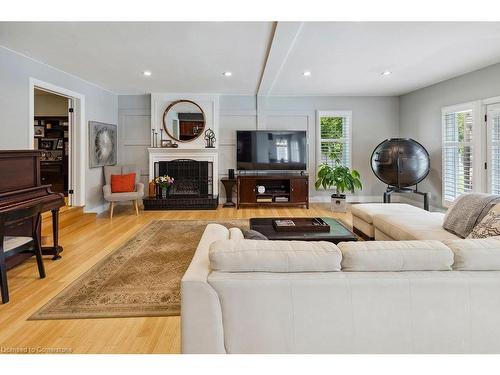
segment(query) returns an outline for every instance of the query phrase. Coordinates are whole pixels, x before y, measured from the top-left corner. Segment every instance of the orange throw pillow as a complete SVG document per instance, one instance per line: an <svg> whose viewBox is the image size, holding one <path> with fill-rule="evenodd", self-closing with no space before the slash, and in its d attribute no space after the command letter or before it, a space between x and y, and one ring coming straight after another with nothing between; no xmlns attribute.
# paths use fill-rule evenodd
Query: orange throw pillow
<svg viewBox="0 0 500 375"><path fill-rule="evenodd" d="M132 192L135 191L135 179L136 173L129 173L131 174L115 175L111 175L111 189L112 193Z"/></svg>

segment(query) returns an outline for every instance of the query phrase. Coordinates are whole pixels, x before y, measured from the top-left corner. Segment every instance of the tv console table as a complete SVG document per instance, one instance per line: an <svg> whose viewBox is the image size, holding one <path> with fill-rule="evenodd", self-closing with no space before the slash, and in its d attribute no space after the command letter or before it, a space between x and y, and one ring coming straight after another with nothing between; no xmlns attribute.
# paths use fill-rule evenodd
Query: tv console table
<svg viewBox="0 0 500 375"><path fill-rule="evenodd" d="M305 206L309 209L309 196L308 175L285 175L241 175L237 177L237 209L241 206ZM263 192L259 192L258 186L264 187Z"/></svg>

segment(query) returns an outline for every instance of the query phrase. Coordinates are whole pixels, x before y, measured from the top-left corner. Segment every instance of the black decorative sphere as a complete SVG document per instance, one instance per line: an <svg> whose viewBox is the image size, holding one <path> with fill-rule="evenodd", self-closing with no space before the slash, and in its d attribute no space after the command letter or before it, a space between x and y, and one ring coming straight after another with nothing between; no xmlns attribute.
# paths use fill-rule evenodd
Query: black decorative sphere
<svg viewBox="0 0 500 375"><path fill-rule="evenodd" d="M406 138L391 138L380 143L373 152L371 158L371 166L374 173L380 180L388 185L394 186L398 188L403 188L415 185L424 179L428 174L430 170L430 159L427 150L419 143L412 139Z"/></svg>

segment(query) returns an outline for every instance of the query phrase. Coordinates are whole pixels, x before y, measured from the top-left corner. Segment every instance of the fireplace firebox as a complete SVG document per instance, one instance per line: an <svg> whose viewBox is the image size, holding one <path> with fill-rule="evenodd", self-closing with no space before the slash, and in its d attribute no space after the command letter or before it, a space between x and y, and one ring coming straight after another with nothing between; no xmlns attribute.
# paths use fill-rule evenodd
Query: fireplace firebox
<svg viewBox="0 0 500 375"><path fill-rule="evenodd" d="M168 175L174 178L174 183L167 196L162 198L162 194L157 186L156 197L149 197L144 199L144 206L145 210L175 210L198 209L216 209L218 205L218 196L213 194L213 186L214 182L213 173L213 163L208 161L200 161L188 159L177 159L170 161L160 161L154 163L154 177Z"/></svg>

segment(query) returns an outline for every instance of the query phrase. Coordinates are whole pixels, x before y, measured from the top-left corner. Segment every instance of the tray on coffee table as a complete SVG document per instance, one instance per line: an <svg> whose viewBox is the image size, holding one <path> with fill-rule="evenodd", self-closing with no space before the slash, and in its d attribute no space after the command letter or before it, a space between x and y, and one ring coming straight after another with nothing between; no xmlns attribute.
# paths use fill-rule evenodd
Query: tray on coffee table
<svg viewBox="0 0 500 375"><path fill-rule="evenodd" d="M358 237L346 226L341 221L334 218L324 217L320 218L330 226L330 232L324 232L284 231L276 231L273 225L273 220L296 220L300 218L250 218L250 229L257 231L261 233L271 240L291 240L314 241L328 241L336 244L340 242L351 241L357 241Z"/></svg>
<svg viewBox="0 0 500 375"><path fill-rule="evenodd" d="M330 232L330 226L321 218L318 217L314 218L307 218L279 219L274 219L272 222L274 229L279 232Z"/></svg>

